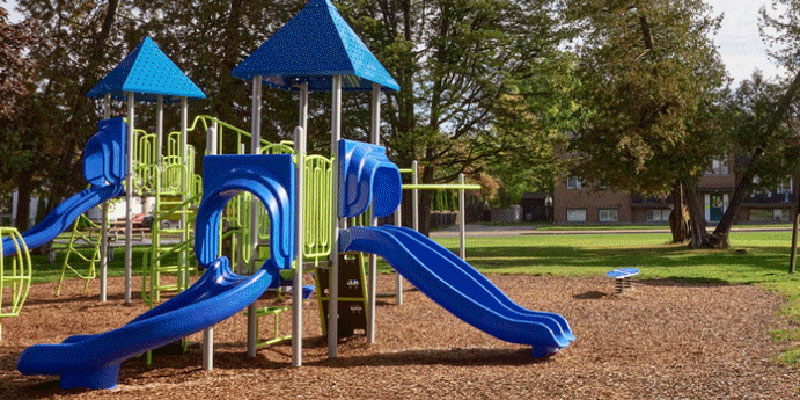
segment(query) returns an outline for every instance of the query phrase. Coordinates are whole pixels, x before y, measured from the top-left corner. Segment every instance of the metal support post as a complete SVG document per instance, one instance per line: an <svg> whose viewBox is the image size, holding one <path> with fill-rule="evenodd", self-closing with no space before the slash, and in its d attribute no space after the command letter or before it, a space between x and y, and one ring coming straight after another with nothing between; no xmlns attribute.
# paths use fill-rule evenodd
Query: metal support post
<svg viewBox="0 0 800 400"><path fill-rule="evenodd" d="M377 258L375 254L369 254L369 270L367 292L368 301L367 312L367 343L375 343L376 333L376 298ZM373 83L372 94L371 142L375 145L380 145L380 138L381 86L377 83ZM373 227L377 227L377 219L374 214L374 206L371 204L368 211L369 225Z"/></svg>
<svg viewBox="0 0 800 400"><path fill-rule="evenodd" d="M303 306L302 301L304 250L304 227L303 223L304 213L303 202L304 204L306 137L308 102L308 82L302 82L299 96L300 100L299 119L300 126L296 127L294 133L296 162L295 171L296 177L295 188L295 244L296 248L295 267L293 279L292 298L292 322L292 365L298 367L302 365L302 345L303 333L302 316Z"/></svg>
<svg viewBox="0 0 800 400"><path fill-rule="evenodd" d="M798 200L794 212L792 237L790 263L789 274L794 274L795 272L797 257L798 236L798 232L800 225L800 193L797 194Z"/></svg>
<svg viewBox="0 0 800 400"><path fill-rule="evenodd" d="M189 108L188 103L188 98L184 95L181 99L181 160L184 167L183 172L181 202L185 202L188 198L187 194L191 183L191 178L194 172L189 170L188 155L188 112ZM178 279L179 287L185 290L188 286L189 277L188 276L188 257L186 247L180 253L180 267ZM184 243L188 240L188 220L186 212L181 212L181 242Z"/></svg>
<svg viewBox="0 0 800 400"><path fill-rule="evenodd" d="M203 369L208 371L213 370L213 360L214 338L214 328L212 326L204 329L203 334ZM218 123L214 122L212 126L208 129L207 133L206 150L209 155L213 155L217 154L217 143Z"/></svg>
<svg viewBox="0 0 800 400"><path fill-rule="evenodd" d="M100 259L101 271L100 294L101 302L106 302L108 297L108 213L109 209L107 200L102 203L101 238L101 250ZM109 119L111 115L111 98L110 94L105 94L103 102L103 113L104 119Z"/></svg>
<svg viewBox="0 0 800 400"><path fill-rule="evenodd" d="M261 74L253 77L252 83L251 130L251 154L258 154L260 140L261 120L262 102L261 98L262 78ZM258 238L257 213L258 199L252 195L251 209L250 232L251 244L250 263L249 267L250 273L254 273L254 266L258 248ZM257 307L255 302L248 306L248 356L252 358L256 357L257 341Z"/></svg>
<svg viewBox="0 0 800 400"><path fill-rule="evenodd" d="M342 75L334 75L332 79L332 104L331 127L331 173L332 195L331 204L332 210L331 233L329 293L328 344L330 358L337 357L338 349L338 273L338 234L340 223L338 212L338 194L339 190L338 175L338 142L341 136Z"/></svg>
<svg viewBox="0 0 800 400"><path fill-rule="evenodd" d="M126 167L126 185L125 190L126 194L125 201L125 244L124 275L124 303L127 305L131 304L132 262L132 215L133 187L133 168L134 128L135 124L134 109L134 93L127 93L127 131L126 156L127 160Z"/></svg>
<svg viewBox="0 0 800 400"><path fill-rule="evenodd" d="M395 295L396 305L403 305L403 277L398 273L396 274L395 291ZM402 220L402 202L397 209L395 213L395 222L396 226L403 227Z"/></svg>
<svg viewBox="0 0 800 400"><path fill-rule="evenodd" d="M463 260L466 260L465 245L465 190L461 187L458 191L459 220L460 232L460 258ZM464 174L459 172L458 178L458 182L460 185L464 185Z"/></svg>
<svg viewBox="0 0 800 400"><path fill-rule="evenodd" d="M213 326L203 329L203 350L202 369L208 371L213 370L213 364L214 330Z"/></svg>
<svg viewBox="0 0 800 400"><path fill-rule="evenodd" d="M415 188L412 191L412 227L415 231L419 232L419 190ZM419 184L419 168L418 163L415 159L412 163L412 184Z"/></svg>

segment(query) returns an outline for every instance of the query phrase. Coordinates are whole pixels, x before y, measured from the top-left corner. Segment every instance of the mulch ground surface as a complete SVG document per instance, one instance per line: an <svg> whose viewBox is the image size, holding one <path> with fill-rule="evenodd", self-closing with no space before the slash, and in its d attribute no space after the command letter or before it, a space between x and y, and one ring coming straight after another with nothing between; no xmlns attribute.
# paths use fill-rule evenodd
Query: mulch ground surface
<svg viewBox="0 0 800 400"><path fill-rule="evenodd" d="M4 320L0 356L0 399L44 398L207 399L323 398L380 399L408 398L577 399L715 399L752 398L774 399L798 397L799 369L779 365L772 360L788 344L771 342L768 331L788 326L789 322L777 315L783 300L757 286L690 285L670 280L640 281L635 290L622 296L613 295L613 283L607 278L495 276L489 277L514 300L528 308L562 313L570 323L578 340L547 360L533 360L525 346L502 342L453 317L406 282L404 306L394 306L394 299L379 299L377 344L367 345L363 335L340 341L339 358L328 359L315 299L304 302L304 367L291 368L291 345L286 343L259 350L255 360L246 356L246 317L241 313L215 327L215 370L201 371L202 354L199 345L191 346L187 354L154 356L153 366L146 366L143 356L122 363L118 387L112 391L60 391L57 377L24 377L15 370L16 359L25 347L38 343L61 342L67 335L100 332L116 328L147 309L134 291L135 305L122 306L122 279L110 280L111 300L104 304L97 301L97 281L93 282L88 297L82 295L82 280L69 280L60 298L55 298L55 284L34 285L20 317ZM379 292L393 292L395 277L379 276ZM271 334L272 318L261 319L261 332ZM281 321L283 331L289 332L291 316L287 314ZM200 342L200 333L190 338Z"/></svg>

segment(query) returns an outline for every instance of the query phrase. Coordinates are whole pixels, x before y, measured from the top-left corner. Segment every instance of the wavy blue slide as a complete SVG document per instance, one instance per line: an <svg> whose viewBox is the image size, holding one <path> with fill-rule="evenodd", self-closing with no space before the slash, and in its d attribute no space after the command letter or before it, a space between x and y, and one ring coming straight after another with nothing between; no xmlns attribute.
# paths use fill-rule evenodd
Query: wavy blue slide
<svg viewBox="0 0 800 400"><path fill-rule="evenodd" d="M90 209L110 199L124 194L124 188L120 185L99 186L93 186L74 195L61 203L53 210L38 224L22 234L28 248L34 248L39 247L53 240L62 232L68 229L76 218ZM15 248L13 242L3 239L3 255L11 255L15 253Z"/></svg>
<svg viewBox="0 0 800 400"><path fill-rule="evenodd" d="M290 268L294 252L294 175L291 155L235 155L231 156L206 156L204 160L204 197L198 210L196 244L198 262L206 271L195 284L172 299L143 314L120 328L98 335L78 335L70 337L60 344L39 344L26 349L21 355L17 365L18 370L26 375L42 374L59 375L61 388L111 388L116 387L120 363L127 359L164 345L213 325L235 314L256 300L271 285L279 281L279 269ZM253 276L240 276L233 273L226 257L218 257L220 217L225 206L230 199L243 190L251 192L263 202L271 217L271 240L272 256Z"/></svg>
<svg viewBox="0 0 800 400"><path fill-rule="evenodd" d="M83 168L84 176L91 186L67 199L50 212L41 222L22 234L28 248L40 247L56 238L58 234L68 229L75 219L88 210L112 198L124 195L123 183L126 169L125 145L126 141L126 126L123 117L98 121L98 132L90 138L83 154ZM3 243L3 255L12 255L16 251L12 241L5 239Z"/></svg>
<svg viewBox="0 0 800 400"><path fill-rule="evenodd" d="M353 227L340 233L339 246L341 251L360 251L379 255L421 291L454 315L481 330L505 341L532 345L533 357L545 357L566 346L575 339L566 320L560 314L531 311L516 304L484 276L453 253L416 231L407 228L386 225L378 227ZM339 145L340 202L339 217L352 217L364 212L371 202L375 207L375 215L382 216L390 214L399 204L402 190L397 166L387 160L383 147L342 139Z"/></svg>
<svg viewBox="0 0 800 400"><path fill-rule="evenodd" d="M464 262L454 263L444 254L451 253L447 250L437 249L438 245L423 235L416 236L411 229L384 225L377 227L353 227L340 234L340 251L358 251L376 254L382 257L398 272L429 297L448 311L471 325L504 341L531 345L533 357L545 357L568 345L574 338L566 320L558 314L529 311L514 303L493 284L476 270Z"/></svg>

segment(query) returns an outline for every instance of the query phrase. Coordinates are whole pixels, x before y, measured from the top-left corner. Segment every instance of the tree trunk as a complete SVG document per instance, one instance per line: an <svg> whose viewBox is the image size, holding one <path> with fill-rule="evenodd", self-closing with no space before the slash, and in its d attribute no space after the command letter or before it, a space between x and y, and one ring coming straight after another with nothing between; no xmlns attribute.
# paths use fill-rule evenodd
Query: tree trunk
<svg viewBox="0 0 800 400"><path fill-rule="evenodd" d="M20 233L24 232L29 229L30 213L30 205L32 189L31 178L33 178L29 175L27 176L23 176L20 182L18 197L17 213L16 215L15 226Z"/></svg>
<svg viewBox="0 0 800 400"><path fill-rule="evenodd" d="M689 240L689 220L687 211L684 206L683 195L683 188L682 183L678 180L676 180L672 191L673 203L673 210L670 214L669 218L670 228L673 238L673 243L681 243Z"/></svg>
<svg viewBox="0 0 800 400"><path fill-rule="evenodd" d="M796 204L793 211L793 230L790 254L790 263L789 274L794 274L796 265L797 257L797 249L798 237L800 226L800 193L795 189Z"/></svg>
<svg viewBox="0 0 800 400"><path fill-rule="evenodd" d="M689 213L689 218L690 226L689 230L690 236L690 242L689 246L692 248L700 248L708 246L709 236L706 231L706 224L704 210L697 192L696 184L686 184L684 187L684 192Z"/></svg>
<svg viewBox="0 0 800 400"><path fill-rule="evenodd" d="M800 71L795 76L784 94L779 100L776 108L770 119L762 132L756 132L762 139L762 145L756 148L741 178L736 187L730 202L714 232L712 233L709 244L715 248L725 248L729 247L728 236L740 206L744 198L748 192L754 175L753 166L764 152L764 148L774 133L785 120L791 109L791 105L794 101L800 88Z"/></svg>

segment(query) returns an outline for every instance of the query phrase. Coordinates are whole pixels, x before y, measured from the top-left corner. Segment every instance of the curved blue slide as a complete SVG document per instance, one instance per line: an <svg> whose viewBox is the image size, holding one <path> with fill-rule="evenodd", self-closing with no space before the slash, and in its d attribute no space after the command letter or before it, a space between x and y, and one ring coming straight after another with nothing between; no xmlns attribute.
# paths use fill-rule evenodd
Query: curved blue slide
<svg viewBox="0 0 800 400"><path fill-rule="evenodd" d="M119 366L124 360L162 346L213 325L235 314L256 300L271 285L278 282L280 269L290 268L293 259L294 187L293 163L290 155L245 155L241 156L206 156L204 160L204 197L198 211L196 245L198 262L207 270L195 284L175 297L145 313L120 328L98 335L78 335L70 337L60 344L39 344L26 349L21 355L17 365L18 370L26 375L59 375L61 388L114 388L117 384ZM227 201L243 190L251 192L263 202L272 219L270 244L273 251L272 257L253 276L239 276L232 272L227 257L218 257L220 218Z"/></svg>
<svg viewBox="0 0 800 400"><path fill-rule="evenodd" d="M62 232L68 229L79 216L90 209L110 199L124 194L124 188L120 185L99 186L93 186L74 195L61 203L53 210L37 225L22 234L28 248L37 248L53 240ZM13 241L3 239L3 255L12 255L16 252Z"/></svg>
<svg viewBox="0 0 800 400"><path fill-rule="evenodd" d="M67 199L50 212L41 222L22 234L24 240L28 248L37 248L51 241L64 231L82 214L92 208L112 198L124 195L123 182L125 178L126 168L125 146L126 142L126 124L123 117L99 120L97 131L89 140L83 154L83 170L84 176L91 186ZM3 241L3 255L13 255L16 251L13 242L7 239Z"/></svg>
<svg viewBox="0 0 800 400"><path fill-rule="evenodd" d="M481 330L505 341L531 345L534 358L548 356L565 347L575 338L566 320L559 314L527 310L512 301L490 281L476 270L451 252L418 232L407 228L385 225L378 227L353 227L340 233L339 243L340 251L358 251L380 255L399 273L404 276L421 291L454 315ZM388 160L383 147L342 139L339 143L339 176L341 184L339 194L339 217L353 217L367 210L370 203L374 205L376 216L390 215L400 203L402 186L397 166Z"/></svg>
<svg viewBox="0 0 800 400"><path fill-rule="evenodd" d="M545 357L568 345L574 337L565 319L558 314L529 311L514 303L493 284L476 270L464 262L454 263L445 254L450 253L422 235L417 236L411 229L385 225L377 227L353 227L340 234L340 251L357 251L376 254L382 257L399 273L425 294L448 311L471 325L504 341L531 345L533 357Z"/></svg>

